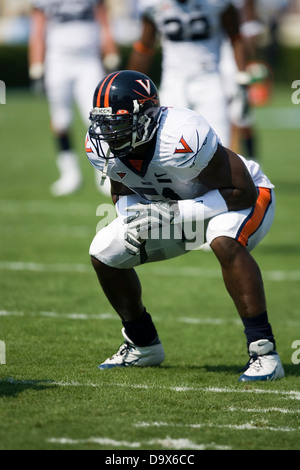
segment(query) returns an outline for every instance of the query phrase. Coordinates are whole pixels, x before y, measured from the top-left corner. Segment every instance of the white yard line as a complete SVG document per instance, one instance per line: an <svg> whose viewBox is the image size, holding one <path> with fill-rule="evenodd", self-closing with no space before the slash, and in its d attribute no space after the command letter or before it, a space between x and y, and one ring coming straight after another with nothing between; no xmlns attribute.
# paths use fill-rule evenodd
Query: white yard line
<svg viewBox="0 0 300 470"><path fill-rule="evenodd" d="M37 317L45 317L57 319L84 320L88 321L91 320L115 320L119 321L119 318L117 314L109 312L107 312L96 314L88 314L79 312L63 313L55 312L51 311L29 312L18 311L0 310L0 317L13 317L17 316L22 317L30 316ZM214 325L235 324L239 326L241 325L240 320L230 319L212 318L199 318L183 317L175 320L173 317L172 321L194 325ZM163 315L160 319L158 315L155 318L154 314L153 317L157 321L164 319Z"/></svg>
<svg viewBox="0 0 300 470"><path fill-rule="evenodd" d="M13 311L2 309L0 312L0 317L25 317L29 316L36 317L46 317L56 319L64 319L84 321L97 320L108 320L119 321L119 318L117 314L113 312L105 312L94 314L89 314L82 312L61 312L45 311L35 312ZM217 326L230 325L241 326L241 322L239 318L232 317L232 318L220 318L188 317L172 318L172 322L182 323L189 325L210 325ZM169 319L163 314L159 315L159 313L151 315L156 322L162 321L166 321ZM299 327L300 319L298 320L289 320L285 321L285 326L292 327Z"/></svg>
<svg viewBox="0 0 300 470"><path fill-rule="evenodd" d="M116 382L110 382L107 386L114 387L150 390L168 390L174 392L186 392L226 394L257 394L276 395L288 400L300 400L300 391L292 390L287 390L251 388L247 389L243 388L223 387L197 387L181 385L167 386L140 384L135 384L124 382L120 383ZM45 384L63 387L81 387L102 388L106 386L104 382L94 383L90 382L82 383L75 381L56 381L32 380L28 381L24 380L19 380L12 378L5 379L0 379L0 383L9 383L17 385L23 385ZM98 372L104 374L108 372Z"/></svg>
<svg viewBox="0 0 300 470"><path fill-rule="evenodd" d="M232 450L229 446L218 445L214 443L206 444L197 444L189 439L182 438L173 439L169 436L163 439L154 439L146 441L137 442L119 441L113 439L100 437L93 437L82 439L74 439L66 437L58 438L51 438L47 440L47 442L56 444L67 445L95 444L105 446L118 447L122 446L136 449L142 446L149 445L158 445L166 449L173 449L178 450L182 449L197 450L213 449L218 450ZM124 463L128 463L128 459L124 462L118 461L114 462L118 464Z"/></svg>
<svg viewBox="0 0 300 470"><path fill-rule="evenodd" d="M224 425L208 423L182 424L176 423L158 422L141 422L134 425L137 427L178 427L198 429L207 428L227 429L232 430L251 430L279 432L293 432L300 431L300 427L296 428L286 427L277 427L264 425L258 426L252 423L253 422L236 425L234 424L224 424Z"/></svg>
<svg viewBox="0 0 300 470"><path fill-rule="evenodd" d="M43 272L68 273L68 272L79 273L94 273L92 265L84 264L73 264L65 263L49 264L30 262L16 262L0 262L0 270L15 271Z"/></svg>
<svg viewBox="0 0 300 470"><path fill-rule="evenodd" d="M55 312L41 312L36 314L36 316L39 315L44 317L55 318L65 318L73 320L92 320L90 319L97 320L119 320L118 316L112 313L107 312L107 313L94 314L90 315L83 313L70 313L62 314Z"/></svg>
<svg viewBox="0 0 300 470"><path fill-rule="evenodd" d="M107 446L115 446L113 447L123 446L133 448L137 448L141 446L140 442L119 441L112 439L108 438L92 437L84 439L74 439L66 437L60 438L51 438L47 440L50 443L55 443L65 445L69 444L72 445L82 444L89 443Z"/></svg>
<svg viewBox="0 0 300 470"><path fill-rule="evenodd" d="M230 407L227 409L231 412L236 412L255 413L264 413L275 412L285 414L300 414L300 410L288 410L290 409L272 407L268 408L253 408L249 409L236 407Z"/></svg>
<svg viewBox="0 0 300 470"><path fill-rule="evenodd" d="M18 200L0 199L0 213L11 214L38 214L45 215L45 214L58 216L59 215L82 216L96 216L97 205L93 203L77 202L65 202L61 205L61 201L39 200L28 200L24 201Z"/></svg>
<svg viewBox="0 0 300 470"><path fill-rule="evenodd" d="M11 317L17 316L21 317L28 316L41 317L45 317L59 319L82 320L108 320L106 319L113 320L119 320L118 315L108 312L96 314L74 313L63 313L42 311L40 312L32 312L26 313L19 311L14 311L0 310L0 317L8 317L13 316Z"/></svg>
<svg viewBox="0 0 300 470"><path fill-rule="evenodd" d="M0 270L5 271L18 271L41 272L53 272L66 273L70 272L75 273L89 273L94 274L91 264L55 263L51 264L31 262L13 261L10 262L0 261ZM221 279L221 270L215 269L192 267L166 267L162 266L158 267L148 266L144 269L140 267L142 275L153 275L160 276L201 278L202 277L214 279ZM296 282L300 280L300 270L292 270L288 271L280 270L267 270L262 272L265 280L277 282L292 281Z"/></svg>
<svg viewBox="0 0 300 470"><path fill-rule="evenodd" d="M96 232L89 226L83 226L61 225L44 225L35 227L22 225L17 227L17 229L15 225L10 226L6 224L0 228L0 233L8 237L16 235L20 238L20 236L31 236L35 229L39 231L39 235L43 234L43 236L52 237L66 237L91 239Z"/></svg>

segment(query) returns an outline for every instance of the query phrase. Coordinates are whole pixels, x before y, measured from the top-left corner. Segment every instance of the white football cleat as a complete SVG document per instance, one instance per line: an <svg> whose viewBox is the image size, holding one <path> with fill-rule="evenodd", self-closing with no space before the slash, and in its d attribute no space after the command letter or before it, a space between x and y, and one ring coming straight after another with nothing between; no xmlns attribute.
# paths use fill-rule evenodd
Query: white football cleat
<svg viewBox="0 0 300 470"><path fill-rule="evenodd" d="M66 151L60 153L57 158L57 166L60 174L60 178L55 182L51 186L51 191L52 195L58 197L67 195L71 194L75 192L81 187L82 181L82 177L80 169L78 163L77 155L70 151Z"/></svg>
<svg viewBox="0 0 300 470"><path fill-rule="evenodd" d="M116 367L125 367L134 366L136 367L157 366L163 362L165 355L163 347L159 339L153 342L149 345L143 347L135 345L128 337L125 332L125 328L123 328L122 333L125 340L122 344L117 352L110 358L106 359L103 363L98 366L99 369L104 370L110 369Z"/></svg>
<svg viewBox="0 0 300 470"><path fill-rule="evenodd" d="M274 344L267 339L263 339L249 344L249 353L250 359L243 374L239 377L239 382L254 381L263 381L280 379L285 376L284 370L278 353L274 349Z"/></svg>

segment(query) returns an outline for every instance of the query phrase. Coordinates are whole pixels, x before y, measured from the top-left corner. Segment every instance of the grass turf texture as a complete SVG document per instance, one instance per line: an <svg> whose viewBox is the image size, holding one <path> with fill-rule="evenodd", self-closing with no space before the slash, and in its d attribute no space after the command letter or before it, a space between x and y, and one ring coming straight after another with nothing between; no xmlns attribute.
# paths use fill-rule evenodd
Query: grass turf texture
<svg viewBox="0 0 300 470"><path fill-rule="evenodd" d="M0 449L157 449L299 449L300 385L300 365L292 363L293 341L300 340L299 293L300 270L299 223L299 157L298 130L292 117L291 124L274 122L279 107L290 108L290 113L299 113L299 108L291 105L290 88L276 88L272 103L266 108L257 110L258 141L262 167L276 185L277 213L271 233L253 253L263 271L270 318L286 373L286 379L273 383L237 384L238 371L248 361L242 324L224 287L218 264L212 253L195 252L173 260L138 268L143 286L144 302L155 321L166 351L166 361L158 368L99 371L96 365L115 352L122 340L120 322L100 290L89 260L88 249L99 221L96 212L97 205L110 202L95 190L93 169L86 159L83 146L85 129L77 117L75 123L74 143L80 154L85 184L78 194L57 200L50 197L49 186L58 177L54 161L54 147L49 130L47 103L24 92L8 92L7 104L0 107L1 143L0 206L1 279L0 338L6 345L6 365L0 365Z"/></svg>

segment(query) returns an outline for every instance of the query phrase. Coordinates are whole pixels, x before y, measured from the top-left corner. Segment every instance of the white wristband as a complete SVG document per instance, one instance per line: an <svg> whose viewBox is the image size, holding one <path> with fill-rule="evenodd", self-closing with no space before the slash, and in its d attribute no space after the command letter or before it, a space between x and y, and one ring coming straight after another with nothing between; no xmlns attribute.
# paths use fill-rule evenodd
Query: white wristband
<svg viewBox="0 0 300 470"><path fill-rule="evenodd" d="M244 36L249 38L262 34L264 28L263 24L259 21L255 20L251 20L244 22L241 26L241 32Z"/></svg>
<svg viewBox="0 0 300 470"><path fill-rule="evenodd" d="M42 63L33 63L29 68L29 75L30 79L35 80L41 79L43 77L44 73L44 64Z"/></svg>
<svg viewBox="0 0 300 470"><path fill-rule="evenodd" d="M119 55L115 53L108 53L110 54L106 54L103 59L103 64L107 71L113 71L115 70L119 67L120 63L121 60Z"/></svg>
<svg viewBox="0 0 300 470"><path fill-rule="evenodd" d="M236 81L238 85L249 85L251 82L251 77L249 73L245 71L238 71L236 75Z"/></svg>
<svg viewBox="0 0 300 470"><path fill-rule="evenodd" d="M207 193L201 197L196 198L191 200L182 200L178 201L179 213L176 215L173 223L177 223L182 222L187 223L201 221L214 217L222 213L228 212L228 208L226 203L224 199L218 190L212 190Z"/></svg>

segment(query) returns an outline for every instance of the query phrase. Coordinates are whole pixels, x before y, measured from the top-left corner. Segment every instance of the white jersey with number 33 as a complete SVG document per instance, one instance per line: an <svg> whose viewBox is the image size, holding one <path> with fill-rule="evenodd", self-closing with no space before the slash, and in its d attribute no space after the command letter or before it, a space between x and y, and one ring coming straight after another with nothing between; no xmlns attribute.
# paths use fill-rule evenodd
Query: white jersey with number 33
<svg viewBox="0 0 300 470"><path fill-rule="evenodd" d="M217 69L220 57L220 46L222 38L222 32L221 15L227 9L231 2L230 0L192 0L184 2L173 0L139 0L138 4L141 15L151 20L155 25L161 36L163 51L163 70L170 72L180 73L184 76L191 76L195 73L203 73L215 71Z"/></svg>

